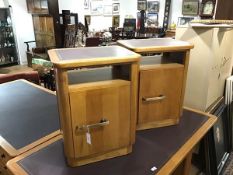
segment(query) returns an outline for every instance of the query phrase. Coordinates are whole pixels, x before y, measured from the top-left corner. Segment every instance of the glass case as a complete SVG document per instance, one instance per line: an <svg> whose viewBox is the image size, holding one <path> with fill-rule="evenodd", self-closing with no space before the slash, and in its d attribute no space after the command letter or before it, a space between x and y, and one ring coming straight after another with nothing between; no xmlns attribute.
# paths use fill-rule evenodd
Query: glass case
<svg viewBox="0 0 233 175"><path fill-rule="evenodd" d="M14 34L13 30L11 17L9 8L0 8L0 66L6 65L17 64L18 64L18 59L15 42Z"/></svg>

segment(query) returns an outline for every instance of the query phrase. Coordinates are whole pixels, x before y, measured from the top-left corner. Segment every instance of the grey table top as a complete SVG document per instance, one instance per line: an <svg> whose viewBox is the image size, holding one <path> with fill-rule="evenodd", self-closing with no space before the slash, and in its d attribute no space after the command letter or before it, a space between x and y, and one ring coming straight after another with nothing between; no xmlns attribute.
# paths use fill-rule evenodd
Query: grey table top
<svg viewBox="0 0 233 175"><path fill-rule="evenodd" d="M33 86L23 81L13 81L15 82L0 84L0 135L9 143L16 149L22 148L47 135L60 129L59 116L58 112L56 96Z"/></svg>

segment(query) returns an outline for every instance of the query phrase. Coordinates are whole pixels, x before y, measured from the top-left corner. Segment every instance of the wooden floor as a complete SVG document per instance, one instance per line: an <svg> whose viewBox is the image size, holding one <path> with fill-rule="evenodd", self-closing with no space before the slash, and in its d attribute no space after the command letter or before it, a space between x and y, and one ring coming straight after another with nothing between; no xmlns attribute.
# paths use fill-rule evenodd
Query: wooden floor
<svg viewBox="0 0 233 175"><path fill-rule="evenodd" d="M19 73L31 71L33 70L32 68L24 65L15 65L17 66L2 67L0 67L0 74L10 74Z"/></svg>

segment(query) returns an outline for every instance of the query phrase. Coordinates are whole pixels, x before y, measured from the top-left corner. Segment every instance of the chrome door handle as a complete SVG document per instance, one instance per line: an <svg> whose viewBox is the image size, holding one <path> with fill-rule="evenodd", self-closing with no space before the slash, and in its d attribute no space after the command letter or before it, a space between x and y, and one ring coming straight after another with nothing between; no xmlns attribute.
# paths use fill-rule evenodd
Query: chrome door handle
<svg viewBox="0 0 233 175"><path fill-rule="evenodd" d="M109 120L103 119L101 119L99 123L92 124L88 125L76 126L76 132L85 131L89 131L91 129L101 127L108 125L109 125L110 121L109 123Z"/></svg>
<svg viewBox="0 0 233 175"><path fill-rule="evenodd" d="M164 100L166 97L165 95L159 95L161 96L153 97L149 97L147 98L143 97L142 100L144 102L151 102Z"/></svg>

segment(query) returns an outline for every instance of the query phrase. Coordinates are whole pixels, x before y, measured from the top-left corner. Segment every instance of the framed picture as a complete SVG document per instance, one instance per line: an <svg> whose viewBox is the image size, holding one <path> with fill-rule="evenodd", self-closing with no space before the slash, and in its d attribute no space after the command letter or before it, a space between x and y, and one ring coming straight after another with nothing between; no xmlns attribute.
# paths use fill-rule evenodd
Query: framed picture
<svg viewBox="0 0 233 175"><path fill-rule="evenodd" d="M111 16L113 11L113 9L112 5L104 5L103 11L103 15L106 16Z"/></svg>
<svg viewBox="0 0 233 175"><path fill-rule="evenodd" d="M158 26L158 13L148 13L147 15L147 19L146 20L147 26L151 27L155 27Z"/></svg>
<svg viewBox="0 0 233 175"><path fill-rule="evenodd" d="M144 10L148 9L147 8L147 1L145 0L138 0L137 8L139 11Z"/></svg>
<svg viewBox="0 0 233 175"><path fill-rule="evenodd" d="M91 16L89 15L85 15L84 18L86 21L88 26L89 25L91 24Z"/></svg>
<svg viewBox="0 0 233 175"><path fill-rule="evenodd" d="M119 14L120 8L120 3L113 3L112 6L112 13L115 14Z"/></svg>
<svg viewBox="0 0 233 175"><path fill-rule="evenodd" d="M94 15L102 15L103 13L103 2L100 0L92 0L91 3L91 14Z"/></svg>
<svg viewBox="0 0 233 175"><path fill-rule="evenodd" d="M194 20L194 17L180 17L178 18L178 22L177 26L189 26L187 25L191 22L190 21Z"/></svg>
<svg viewBox="0 0 233 175"><path fill-rule="evenodd" d="M112 19L112 27L119 27L120 20L120 16L118 14L117 16L113 16Z"/></svg>
<svg viewBox="0 0 233 175"><path fill-rule="evenodd" d="M150 13L158 13L159 11L159 1L148 1L147 4L147 11Z"/></svg>
<svg viewBox="0 0 233 175"><path fill-rule="evenodd" d="M84 0L84 9L89 9L90 1L91 0Z"/></svg>
<svg viewBox="0 0 233 175"><path fill-rule="evenodd" d="M199 0L183 0L182 13L184 15L194 15L192 16L198 15L199 11Z"/></svg>

